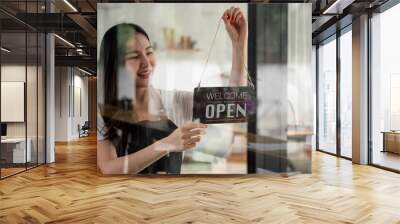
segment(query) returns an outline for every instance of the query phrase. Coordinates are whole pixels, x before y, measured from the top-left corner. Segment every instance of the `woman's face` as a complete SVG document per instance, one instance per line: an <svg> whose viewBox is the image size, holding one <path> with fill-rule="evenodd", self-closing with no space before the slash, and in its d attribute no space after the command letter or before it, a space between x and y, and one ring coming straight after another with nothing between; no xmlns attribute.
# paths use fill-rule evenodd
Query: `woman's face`
<svg viewBox="0 0 400 224"><path fill-rule="evenodd" d="M149 84L150 77L154 70L156 61L152 47L149 41L146 36L140 33L137 33L128 40L127 45L127 49L125 57L125 65L129 73L134 77L137 88L143 87L147 87Z"/></svg>

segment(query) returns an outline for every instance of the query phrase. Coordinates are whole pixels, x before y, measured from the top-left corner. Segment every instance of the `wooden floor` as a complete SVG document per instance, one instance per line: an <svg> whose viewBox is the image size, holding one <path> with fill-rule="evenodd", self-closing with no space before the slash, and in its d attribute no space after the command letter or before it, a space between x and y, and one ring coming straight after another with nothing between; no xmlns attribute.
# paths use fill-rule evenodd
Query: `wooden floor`
<svg viewBox="0 0 400 224"><path fill-rule="evenodd" d="M57 163L40 167L0 181L0 223L184 223L386 223L400 223L400 175L368 166L353 165L348 161L318 152L313 153L313 175L297 175L289 177L274 176L186 177L129 177L125 176L103 177L96 173L96 143L94 138L87 138L79 142L57 145Z"/></svg>
<svg viewBox="0 0 400 224"><path fill-rule="evenodd" d="M400 154L397 154L389 152L383 152L376 150L373 155L373 163L379 165L393 169L398 170L400 170Z"/></svg>
<svg viewBox="0 0 400 224"><path fill-rule="evenodd" d="M1 168L1 176L2 178L5 177L21 172L25 171L27 169L24 167L22 168Z"/></svg>

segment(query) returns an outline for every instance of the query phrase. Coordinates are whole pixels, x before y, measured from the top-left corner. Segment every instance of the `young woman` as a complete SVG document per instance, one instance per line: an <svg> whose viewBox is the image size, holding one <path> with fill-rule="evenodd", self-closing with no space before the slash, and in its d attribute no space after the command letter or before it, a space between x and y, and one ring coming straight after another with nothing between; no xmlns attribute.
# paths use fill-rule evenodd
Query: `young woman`
<svg viewBox="0 0 400 224"><path fill-rule="evenodd" d="M179 174L182 162L182 152L195 147L200 140L207 125L199 123L192 122L193 93L178 91L173 92L155 89L150 85L149 81L156 65L156 57L153 51L148 34L140 27L134 24L119 24L107 31L102 40L100 56L100 69L104 78L104 106L99 124L100 130L97 150L98 166L101 172L105 174L137 174L164 173ZM222 18L232 43L233 52L231 73L229 86L242 86L247 84L247 78L245 67L247 56L247 21L239 8L232 7L224 12ZM134 79L134 100L118 101L118 76L122 68Z"/></svg>

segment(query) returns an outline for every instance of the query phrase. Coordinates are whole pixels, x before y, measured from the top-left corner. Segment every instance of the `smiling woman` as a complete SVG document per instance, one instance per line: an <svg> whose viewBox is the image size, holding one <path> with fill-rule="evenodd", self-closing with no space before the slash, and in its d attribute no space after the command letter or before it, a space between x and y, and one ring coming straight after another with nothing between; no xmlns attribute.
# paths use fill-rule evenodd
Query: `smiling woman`
<svg viewBox="0 0 400 224"><path fill-rule="evenodd" d="M184 151L194 148L201 139L207 125L192 121L193 97L193 92L160 90L152 87L150 81L156 66L156 56L150 41L150 37L143 28L136 24L124 23L113 27L106 32L101 43L99 69L104 78L104 105L100 105L99 125L101 129L98 145L98 165L101 172L107 174L135 174L166 173L177 174L181 173L181 167ZM229 85L236 86L246 85L247 75L243 70L246 62L247 38L247 22L240 8L231 7L221 15L233 46L232 59L232 67ZM121 85L125 85L126 89L120 89ZM167 98L171 101L166 103ZM132 86L127 85L129 82Z"/></svg>

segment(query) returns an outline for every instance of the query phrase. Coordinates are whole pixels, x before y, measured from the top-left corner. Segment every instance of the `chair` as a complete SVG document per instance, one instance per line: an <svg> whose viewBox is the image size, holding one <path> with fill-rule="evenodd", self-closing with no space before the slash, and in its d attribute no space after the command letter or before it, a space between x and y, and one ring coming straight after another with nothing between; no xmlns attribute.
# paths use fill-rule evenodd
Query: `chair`
<svg viewBox="0 0 400 224"><path fill-rule="evenodd" d="M79 138L84 137L90 136L89 135L90 126L89 121L85 121L85 123L80 127L79 123L78 126L78 128Z"/></svg>

